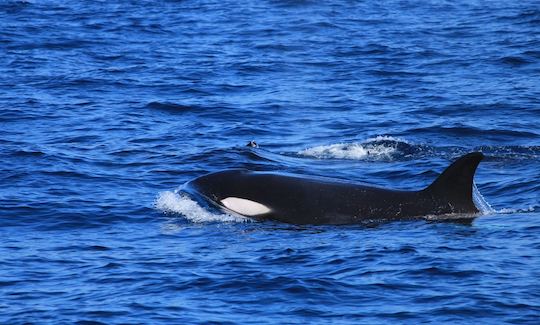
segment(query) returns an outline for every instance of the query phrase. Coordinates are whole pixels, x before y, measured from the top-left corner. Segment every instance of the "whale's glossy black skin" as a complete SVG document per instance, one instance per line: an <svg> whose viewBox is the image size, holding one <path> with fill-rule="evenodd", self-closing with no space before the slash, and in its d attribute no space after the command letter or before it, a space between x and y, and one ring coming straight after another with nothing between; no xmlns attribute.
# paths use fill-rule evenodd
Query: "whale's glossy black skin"
<svg viewBox="0 0 540 325"><path fill-rule="evenodd" d="M474 172L483 157L483 153L475 152L461 157L449 167L427 188L417 191L404 191L365 186L338 180L317 178L300 175L292 175L244 170L227 170L206 175L195 179L187 184L189 188L216 205L227 210L221 200L231 197L244 199L259 203L269 208L271 211L258 215L248 216L258 220L272 220L295 224L353 224L368 221L406 219L431 215L452 214L474 214L478 212L472 198Z"/></svg>

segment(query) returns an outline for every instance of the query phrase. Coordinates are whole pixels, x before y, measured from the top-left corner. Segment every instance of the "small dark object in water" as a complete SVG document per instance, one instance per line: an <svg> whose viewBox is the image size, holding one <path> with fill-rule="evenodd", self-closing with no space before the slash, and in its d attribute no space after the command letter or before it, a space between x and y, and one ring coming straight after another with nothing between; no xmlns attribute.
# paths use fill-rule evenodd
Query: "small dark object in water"
<svg viewBox="0 0 540 325"><path fill-rule="evenodd" d="M257 143L254 141L252 140L248 142L246 146L248 147L257 148L259 147Z"/></svg>

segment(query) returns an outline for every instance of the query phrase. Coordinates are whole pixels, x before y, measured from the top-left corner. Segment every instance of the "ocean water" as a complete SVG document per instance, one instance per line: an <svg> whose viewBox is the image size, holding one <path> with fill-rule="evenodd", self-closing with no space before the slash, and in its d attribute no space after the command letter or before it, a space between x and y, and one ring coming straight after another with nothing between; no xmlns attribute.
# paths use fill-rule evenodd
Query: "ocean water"
<svg viewBox="0 0 540 325"><path fill-rule="evenodd" d="M540 318L540 4L536 1L197 1L118 1L0 0L0 324L73 324L294 323L494 323L539 324ZM487 156L477 169L475 198L483 213L469 224L424 220L352 226L300 226L268 222L256 222L211 209L183 194L182 185L195 177L226 168L244 168L331 177L397 189L417 189L427 186L452 160L469 151L481 151ZM251 140L257 141L259 148L244 147Z"/></svg>

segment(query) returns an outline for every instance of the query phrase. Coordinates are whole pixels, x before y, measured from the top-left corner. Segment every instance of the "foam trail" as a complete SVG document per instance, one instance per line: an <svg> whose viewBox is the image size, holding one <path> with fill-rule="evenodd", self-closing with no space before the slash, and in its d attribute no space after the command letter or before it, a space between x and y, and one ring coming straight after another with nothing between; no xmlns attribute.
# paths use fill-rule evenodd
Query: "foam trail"
<svg viewBox="0 0 540 325"><path fill-rule="evenodd" d="M187 219L192 222L198 223L211 222L245 222L250 221L250 219L223 213L213 213L203 208L195 201L184 194L180 194L169 191L160 192L155 202L155 207L159 210L165 213L175 213L183 215Z"/></svg>
<svg viewBox="0 0 540 325"><path fill-rule="evenodd" d="M529 213L533 212L540 211L540 206L536 205L531 205L527 208L517 209L505 208L498 210L494 211L498 214L505 214L524 213Z"/></svg>

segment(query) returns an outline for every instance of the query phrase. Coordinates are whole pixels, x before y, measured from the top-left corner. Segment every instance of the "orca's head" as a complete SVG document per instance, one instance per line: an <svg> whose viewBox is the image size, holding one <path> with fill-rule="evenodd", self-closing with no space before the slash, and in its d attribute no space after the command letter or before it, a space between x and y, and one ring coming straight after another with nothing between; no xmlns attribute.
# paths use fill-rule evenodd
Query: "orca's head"
<svg viewBox="0 0 540 325"><path fill-rule="evenodd" d="M243 169L236 169L232 170L226 170L205 175L197 178L189 182L189 188L214 201L220 201L228 197L236 196L244 192L247 186L248 176L253 172Z"/></svg>
<svg viewBox="0 0 540 325"><path fill-rule="evenodd" d="M218 205L236 213L246 216L260 216L272 212L269 207L250 196L251 191L255 185L252 178L248 177L253 173L248 170L227 170L202 176L190 182L189 187L198 194Z"/></svg>

